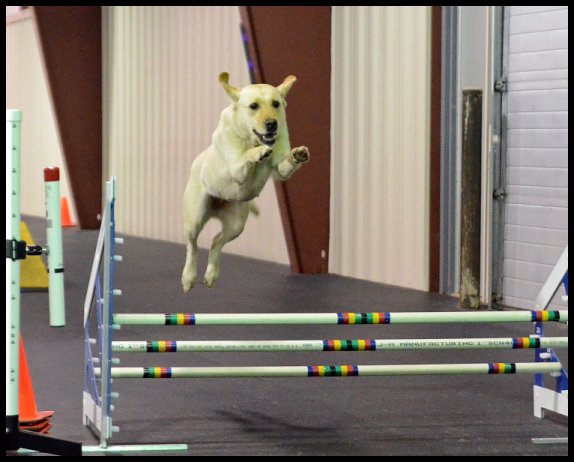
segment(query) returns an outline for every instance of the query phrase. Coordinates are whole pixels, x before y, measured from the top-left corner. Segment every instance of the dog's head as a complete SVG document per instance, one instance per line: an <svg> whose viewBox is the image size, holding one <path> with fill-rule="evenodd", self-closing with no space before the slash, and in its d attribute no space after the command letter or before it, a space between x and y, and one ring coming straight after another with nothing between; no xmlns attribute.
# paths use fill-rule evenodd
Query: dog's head
<svg viewBox="0 0 574 462"><path fill-rule="evenodd" d="M254 84L239 88L229 86L229 75L226 71L219 75L219 81L233 102L233 109L236 113L235 122L243 134L250 137L254 145L264 144L273 147L281 132L286 129L286 121L285 108L287 104L285 98L291 87L296 80L296 76L290 75L277 87L266 84Z"/></svg>

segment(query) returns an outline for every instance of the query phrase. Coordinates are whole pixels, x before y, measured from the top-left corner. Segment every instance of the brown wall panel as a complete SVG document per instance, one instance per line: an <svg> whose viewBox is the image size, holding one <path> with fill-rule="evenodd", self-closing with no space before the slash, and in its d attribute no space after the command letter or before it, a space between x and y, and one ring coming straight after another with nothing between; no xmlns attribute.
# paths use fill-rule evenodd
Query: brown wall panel
<svg viewBox="0 0 574 462"><path fill-rule="evenodd" d="M288 96L288 119L292 146L306 145L310 149L311 159L286 182L277 182L276 187L292 270L299 273L324 273L328 272L330 183L330 90L331 68L331 7L325 6L303 7L252 7L241 7L241 17L248 36L249 52L253 61L256 81L277 85L289 74L297 75L298 80Z"/></svg>
<svg viewBox="0 0 574 462"><path fill-rule="evenodd" d="M99 227L97 216L101 211L102 183L102 53L101 30L101 6L34 6L33 9L54 109L79 223L82 228L91 229Z"/></svg>
<svg viewBox="0 0 574 462"><path fill-rule="evenodd" d="M430 141L430 191L429 196L430 203L429 212L429 292L436 292L440 291L440 213L441 197L440 193L441 187L441 75L442 71L441 67L442 61L441 55L442 41L442 6L432 6L431 43L431 76Z"/></svg>

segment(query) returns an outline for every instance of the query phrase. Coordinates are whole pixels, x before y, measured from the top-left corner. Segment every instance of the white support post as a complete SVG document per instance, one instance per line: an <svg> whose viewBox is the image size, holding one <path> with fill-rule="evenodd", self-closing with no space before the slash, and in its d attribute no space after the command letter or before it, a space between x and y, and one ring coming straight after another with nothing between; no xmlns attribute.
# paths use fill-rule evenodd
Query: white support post
<svg viewBox="0 0 574 462"><path fill-rule="evenodd" d="M104 229L103 272L103 293L102 316L101 337L102 341L101 350L101 363L102 374L101 381L101 392L102 424L100 436L100 444L103 448L107 446L107 441L112 435L113 429L111 411L111 330L113 311L113 290L114 286L113 275L114 263L113 256L114 252L112 239L114 238L114 224L113 207L115 196L115 178L112 178L106 185L106 209L105 213L107 220L103 223Z"/></svg>
<svg viewBox="0 0 574 462"><path fill-rule="evenodd" d="M68 456L81 456L82 444L56 438L32 431L19 428L19 371L20 360L19 353L20 331L20 259L24 259L29 251L26 247L25 242L20 241L20 145L21 111L13 110L6 110L6 430L5 447L7 451L21 451L30 449L38 452ZM34 249L30 254L37 255Z"/></svg>
<svg viewBox="0 0 574 462"><path fill-rule="evenodd" d="M561 372L553 376L555 383L554 389L544 386L544 376L540 374L535 374L535 383L533 387L533 412L535 417L544 418L546 409L568 417L568 377L566 371L561 367ZM568 245L566 247L542 288L536 299L536 310L546 310L554 298L568 271ZM559 362L558 358L552 349L536 349L535 356L536 361L549 361ZM567 444L568 438L532 438L533 444ZM535 335L543 339L543 326L540 322L535 324Z"/></svg>
<svg viewBox="0 0 574 462"><path fill-rule="evenodd" d="M535 306L536 310L543 310L547 308L558 290L568 269L568 245L566 247L545 283L539 293L536 299L536 304Z"/></svg>
<svg viewBox="0 0 574 462"><path fill-rule="evenodd" d="M49 302L50 324L53 327L61 327L65 326L65 306L64 283L64 270L62 240L61 213L60 206L60 173L58 167L50 167L44 169L45 195L45 203L47 223L47 257L49 280Z"/></svg>
<svg viewBox="0 0 574 462"><path fill-rule="evenodd" d="M535 385L533 386L534 400L534 415L539 418L544 418L544 410L547 409L565 416L568 416L568 393L567 392L558 393L553 390Z"/></svg>
<svg viewBox="0 0 574 462"><path fill-rule="evenodd" d="M20 318L20 260L9 258L7 254L6 263L6 398L7 438L10 441L10 432L17 431L18 425L19 404L18 400L19 382L19 340ZM6 110L6 242L11 241L10 248L14 249L14 242L20 240L20 135L21 111ZM15 428L8 429L8 420L15 421Z"/></svg>
<svg viewBox="0 0 574 462"><path fill-rule="evenodd" d="M99 344L99 355L96 359L90 354L86 354L86 387L84 391L84 403L83 407L84 425L92 427L99 432L99 446L83 446L83 453L108 453L138 451L176 451L187 450L188 445L182 444L109 445L109 440L119 429L113 425L111 412L113 408L111 400L118 397L117 393L112 392L112 379L111 374L113 361L112 348L114 297L120 293L114 286L115 261L119 261L115 255L115 244L124 243L122 239L115 237L115 220L114 216L116 180L113 176L106 184L106 194L103 216L87 292L84 305L84 328L86 332L86 351L91 353L91 344L89 328L91 315L96 311L92 308L94 304L101 304L101 317L98 321L98 340L94 343ZM97 286L98 274L103 274L103 287L100 301ZM100 377L89 377L97 369ZM98 368L94 367L99 360Z"/></svg>

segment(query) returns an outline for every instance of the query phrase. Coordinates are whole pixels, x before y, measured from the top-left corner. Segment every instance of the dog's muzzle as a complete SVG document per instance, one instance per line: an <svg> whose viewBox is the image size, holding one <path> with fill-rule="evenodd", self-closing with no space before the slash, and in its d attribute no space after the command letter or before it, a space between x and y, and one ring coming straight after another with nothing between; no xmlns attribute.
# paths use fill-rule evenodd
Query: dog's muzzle
<svg viewBox="0 0 574 462"><path fill-rule="evenodd" d="M271 132L262 134L258 133L254 128L253 131L261 143L266 145L271 146L276 142L277 138L277 132Z"/></svg>

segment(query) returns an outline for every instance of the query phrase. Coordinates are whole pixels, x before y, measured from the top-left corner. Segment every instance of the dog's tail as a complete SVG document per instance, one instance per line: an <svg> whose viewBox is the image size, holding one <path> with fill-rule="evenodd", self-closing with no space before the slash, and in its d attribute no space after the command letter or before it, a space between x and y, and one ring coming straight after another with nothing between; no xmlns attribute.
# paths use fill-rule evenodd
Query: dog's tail
<svg viewBox="0 0 574 462"><path fill-rule="evenodd" d="M256 217L260 215L260 210L255 201L251 201L250 203L249 201L249 212L256 216Z"/></svg>

